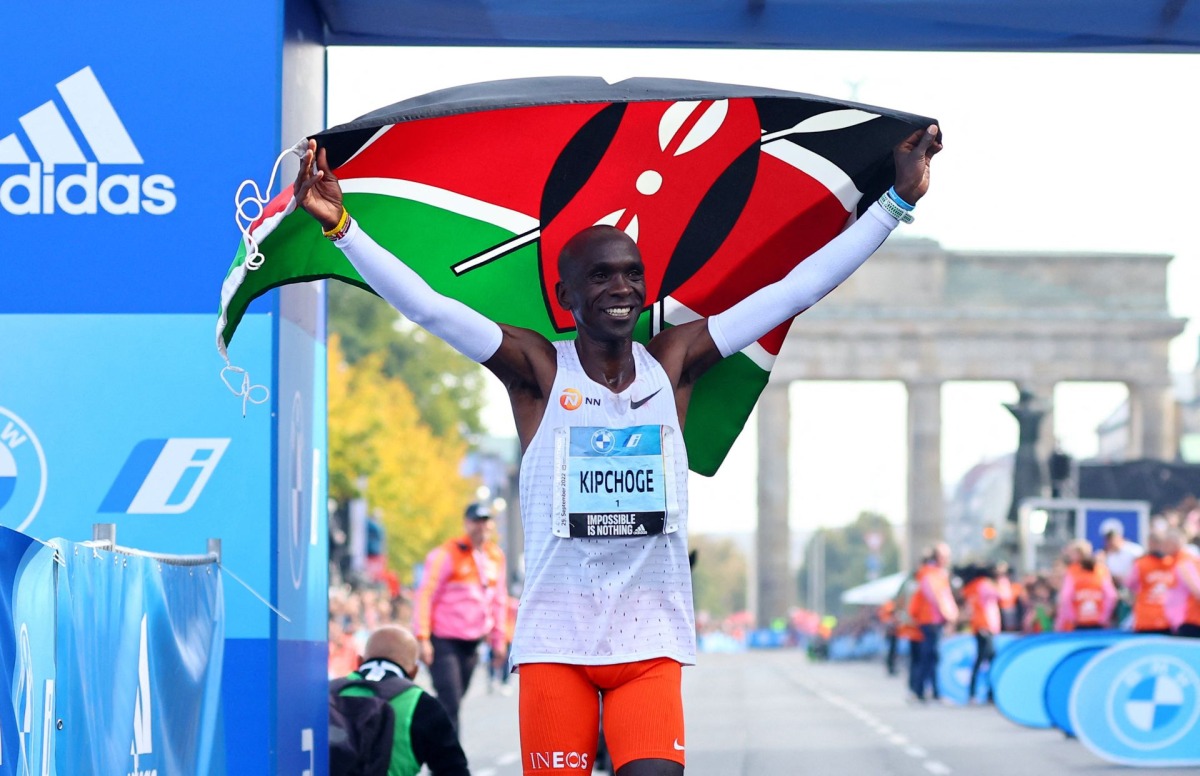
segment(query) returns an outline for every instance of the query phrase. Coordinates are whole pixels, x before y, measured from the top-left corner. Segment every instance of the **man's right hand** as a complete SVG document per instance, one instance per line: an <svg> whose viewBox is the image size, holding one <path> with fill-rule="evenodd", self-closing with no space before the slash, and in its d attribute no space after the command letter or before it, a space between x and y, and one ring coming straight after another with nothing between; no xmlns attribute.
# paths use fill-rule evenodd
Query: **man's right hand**
<svg viewBox="0 0 1200 776"><path fill-rule="evenodd" d="M419 658L427 667L432 665L434 653L431 641L422 639L419 643Z"/></svg>
<svg viewBox="0 0 1200 776"><path fill-rule="evenodd" d="M324 147L318 151L316 141L310 139L293 188L294 195L298 205L316 219L321 224L323 231L329 231L338 226L343 210L343 198L340 186L328 164Z"/></svg>

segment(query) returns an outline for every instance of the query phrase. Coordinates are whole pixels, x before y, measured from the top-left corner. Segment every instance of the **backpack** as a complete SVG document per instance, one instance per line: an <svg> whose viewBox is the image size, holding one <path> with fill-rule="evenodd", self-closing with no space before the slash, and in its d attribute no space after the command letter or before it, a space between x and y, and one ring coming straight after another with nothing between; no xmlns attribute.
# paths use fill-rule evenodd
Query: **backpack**
<svg viewBox="0 0 1200 776"><path fill-rule="evenodd" d="M396 720L395 712L388 700L396 694L393 678L404 684L408 682L395 677L376 682L353 678L336 679L330 683L329 712L330 727L329 732L330 776L387 776L392 754ZM359 695L356 691L367 690L369 695Z"/></svg>

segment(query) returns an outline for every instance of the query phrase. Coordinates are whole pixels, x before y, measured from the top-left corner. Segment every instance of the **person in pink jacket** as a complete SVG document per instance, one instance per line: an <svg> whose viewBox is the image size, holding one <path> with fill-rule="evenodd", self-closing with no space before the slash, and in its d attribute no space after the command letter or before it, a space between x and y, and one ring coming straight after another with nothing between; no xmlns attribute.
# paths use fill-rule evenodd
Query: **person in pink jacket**
<svg viewBox="0 0 1200 776"><path fill-rule="evenodd" d="M465 534L444 542L429 553L425 561L422 582L414 597L413 630L418 639L421 660L429 667L435 692L457 730L459 709L476 667L481 641L488 639L495 655L503 655L507 644L507 600L505 556L493 540L494 524L490 510L483 504L471 504L464 514Z"/></svg>

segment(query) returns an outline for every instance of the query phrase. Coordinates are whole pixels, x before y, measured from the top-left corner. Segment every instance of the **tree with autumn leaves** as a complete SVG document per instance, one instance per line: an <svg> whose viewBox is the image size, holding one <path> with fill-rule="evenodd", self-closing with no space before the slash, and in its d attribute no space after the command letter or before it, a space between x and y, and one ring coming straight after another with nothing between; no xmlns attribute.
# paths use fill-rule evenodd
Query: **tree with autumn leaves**
<svg viewBox="0 0 1200 776"><path fill-rule="evenodd" d="M365 495L371 513L386 530L388 565L405 583L412 583L412 569L432 547L461 530L463 508L473 497L476 484L459 475L459 465L468 448L461 433L452 427L437 435L424 420L413 392L400 378L388 375L383 351L368 353L350 364L344 354L341 336L331 333L328 344L329 493L342 510L347 508L351 500Z"/></svg>

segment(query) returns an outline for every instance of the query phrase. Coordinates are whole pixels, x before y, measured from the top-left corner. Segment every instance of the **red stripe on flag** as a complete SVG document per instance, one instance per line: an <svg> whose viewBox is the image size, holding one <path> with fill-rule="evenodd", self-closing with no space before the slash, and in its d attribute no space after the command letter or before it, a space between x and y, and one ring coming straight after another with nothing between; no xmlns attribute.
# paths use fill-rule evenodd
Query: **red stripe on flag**
<svg viewBox="0 0 1200 776"><path fill-rule="evenodd" d="M673 293L675 299L704 317L719 313L755 291L782 278L793 268L840 232L849 214L823 184L794 167L766 154L760 154L758 175L747 205L728 237L711 259ZM788 328L788 321L758 341L770 354L777 355Z"/></svg>
<svg viewBox="0 0 1200 776"><path fill-rule="evenodd" d="M396 125L358 155L336 170L339 178L390 177L430 185L536 217L544 184L554 163L568 140L607 103L499 109L485 112L411 121Z"/></svg>

